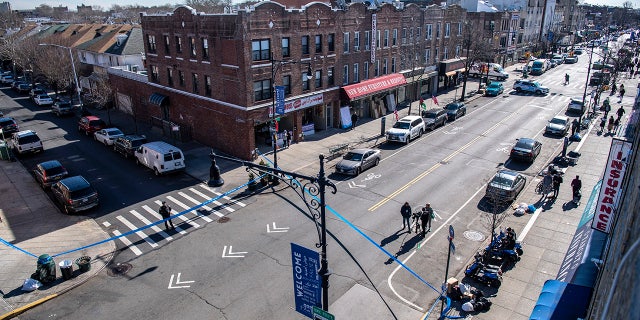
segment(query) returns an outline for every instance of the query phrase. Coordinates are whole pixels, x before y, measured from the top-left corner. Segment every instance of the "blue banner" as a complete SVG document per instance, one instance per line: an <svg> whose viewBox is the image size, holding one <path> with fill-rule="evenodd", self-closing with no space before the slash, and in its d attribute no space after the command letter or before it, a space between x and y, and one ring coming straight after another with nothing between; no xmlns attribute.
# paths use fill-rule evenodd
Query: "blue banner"
<svg viewBox="0 0 640 320"><path fill-rule="evenodd" d="M313 318L313 306L321 306L321 280L318 271L320 268L320 257L319 253L301 246L291 243L294 292L296 311L310 318Z"/></svg>
<svg viewBox="0 0 640 320"><path fill-rule="evenodd" d="M275 93L276 101L275 114L277 115L281 115L285 114L284 101L285 103L285 87L283 86L275 86Z"/></svg>

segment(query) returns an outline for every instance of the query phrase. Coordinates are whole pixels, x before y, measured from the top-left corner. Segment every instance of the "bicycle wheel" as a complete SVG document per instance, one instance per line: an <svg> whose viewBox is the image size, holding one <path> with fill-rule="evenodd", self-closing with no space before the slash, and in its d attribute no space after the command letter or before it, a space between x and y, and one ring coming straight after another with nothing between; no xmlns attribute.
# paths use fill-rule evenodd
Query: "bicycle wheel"
<svg viewBox="0 0 640 320"><path fill-rule="evenodd" d="M536 187L535 192L539 194L542 193L543 189L543 185L542 180L541 183L540 181Z"/></svg>

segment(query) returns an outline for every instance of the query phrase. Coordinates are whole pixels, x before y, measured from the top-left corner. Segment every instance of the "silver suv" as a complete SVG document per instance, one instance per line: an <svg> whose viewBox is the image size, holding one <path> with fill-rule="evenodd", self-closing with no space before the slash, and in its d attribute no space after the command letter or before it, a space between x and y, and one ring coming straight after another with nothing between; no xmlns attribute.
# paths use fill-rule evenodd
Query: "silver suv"
<svg viewBox="0 0 640 320"><path fill-rule="evenodd" d="M13 151L21 155L27 153L34 153L44 151L43 146L41 140L35 132L31 130L26 130L15 133L12 138Z"/></svg>
<svg viewBox="0 0 640 320"><path fill-rule="evenodd" d="M65 115L72 114L73 110L73 107L69 101L58 101L53 104L51 108L52 112L53 113L59 117L63 115Z"/></svg>
<svg viewBox="0 0 640 320"><path fill-rule="evenodd" d="M386 138L388 142L401 142L407 144L413 139L421 137L425 130L425 124L421 116L408 116L399 120L395 123L391 129L386 132Z"/></svg>
<svg viewBox="0 0 640 320"><path fill-rule="evenodd" d="M527 92L534 93L539 95L548 94L549 92L549 88L541 85L539 82L530 80L521 79L514 82L513 88L518 92Z"/></svg>

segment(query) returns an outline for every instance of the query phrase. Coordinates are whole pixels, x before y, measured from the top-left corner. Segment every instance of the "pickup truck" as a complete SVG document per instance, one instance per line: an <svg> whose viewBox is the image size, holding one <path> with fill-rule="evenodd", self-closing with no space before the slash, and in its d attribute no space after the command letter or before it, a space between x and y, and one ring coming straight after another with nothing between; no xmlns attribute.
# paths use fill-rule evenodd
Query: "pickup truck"
<svg viewBox="0 0 640 320"><path fill-rule="evenodd" d="M59 117L73 113L73 107L70 102L66 101L58 101L53 104L51 108L52 112L53 113Z"/></svg>

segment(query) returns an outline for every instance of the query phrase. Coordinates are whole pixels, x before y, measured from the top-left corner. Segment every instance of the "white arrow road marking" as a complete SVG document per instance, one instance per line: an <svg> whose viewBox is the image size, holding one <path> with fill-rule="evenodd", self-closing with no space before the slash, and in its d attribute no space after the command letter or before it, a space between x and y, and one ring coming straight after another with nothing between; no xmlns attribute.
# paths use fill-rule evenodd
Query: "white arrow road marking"
<svg viewBox="0 0 640 320"><path fill-rule="evenodd" d="M355 181L350 181L348 184L349 187L352 188L364 188L367 186L365 185L359 185L354 182Z"/></svg>
<svg viewBox="0 0 640 320"><path fill-rule="evenodd" d="M224 246L222 257L225 258L233 257L231 258L240 257L244 257L244 253L245 254L249 252L232 252L232 246L228 246L229 249L227 253L227 246Z"/></svg>
<svg viewBox="0 0 640 320"><path fill-rule="evenodd" d="M271 230L269 223L268 225L267 223L267 231L268 233L279 232L287 232L289 229L289 227L276 227L276 226L275 222L272 223L273 227Z"/></svg>
<svg viewBox="0 0 640 320"><path fill-rule="evenodd" d="M188 288L191 286L189 285L184 285L180 286L178 285L189 283L193 283L196 281L180 281L180 279L181 273L178 273L176 278L175 285L174 287L172 284L174 279L174 275L172 273L168 287L168 289L184 288Z"/></svg>

